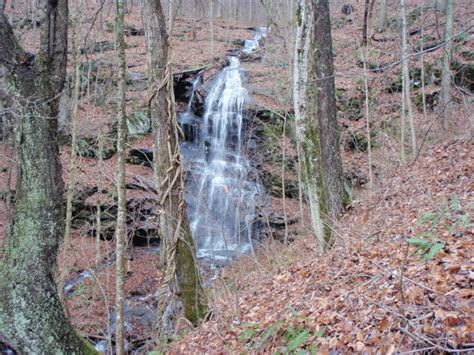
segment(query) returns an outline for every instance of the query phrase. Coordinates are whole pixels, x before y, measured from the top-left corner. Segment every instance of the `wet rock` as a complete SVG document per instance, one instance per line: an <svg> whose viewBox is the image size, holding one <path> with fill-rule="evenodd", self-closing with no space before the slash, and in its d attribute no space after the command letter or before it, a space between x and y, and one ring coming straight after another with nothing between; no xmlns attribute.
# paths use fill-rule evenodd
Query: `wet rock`
<svg viewBox="0 0 474 355"><path fill-rule="evenodd" d="M208 67L200 67L200 68L188 70L176 73L173 74L174 89L175 95L175 100L180 102L187 103L189 101L191 94L194 80L201 75L201 73Z"/></svg>
<svg viewBox="0 0 474 355"><path fill-rule="evenodd" d="M145 306L127 306L125 309L125 318L131 320L132 318L136 320L143 325L150 327L153 327L156 319L156 310L149 308Z"/></svg>
<svg viewBox="0 0 474 355"><path fill-rule="evenodd" d="M189 122L185 122L181 124L181 126L184 136L184 140L188 142L195 142L198 137L199 131L199 125L195 123Z"/></svg>
<svg viewBox="0 0 474 355"><path fill-rule="evenodd" d="M267 192L277 197L283 197L283 187L281 175L277 173L273 173L268 171L262 171L260 174L261 181ZM297 198L299 195L299 190L297 181L292 180L286 178L284 188L285 196L289 198Z"/></svg>
<svg viewBox="0 0 474 355"><path fill-rule="evenodd" d="M245 40L243 39L236 39L232 41L232 45L240 47L243 47L245 43Z"/></svg>
<svg viewBox="0 0 474 355"><path fill-rule="evenodd" d="M271 213L267 218L268 223L271 228L278 229L285 229L285 217L283 215L279 215L274 213ZM294 224L298 222L298 218L294 217L296 218L288 218L286 219L286 223L288 226Z"/></svg>
<svg viewBox="0 0 474 355"><path fill-rule="evenodd" d="M145 197L143 198L131 198L127 200L127 211L126 228L128 237L131 239L133 245L138 246L143 246L158 245L160 240L157 229L157 211L155 198ZM116 221L116 217L118 208L116 202L101 205L101 219L100 238L104 240L111 240L115 237ZM88 221L90 226L87 232L89 236L96 237L98 232L97 225L95 220L97 213L97 205L86 205L85 209Z"/></svg>
<svg viewBox="0 0 474 355"><path fill-rule="evenodd" d="M243 52L240 54L240 58L241 62L251 62L260 61L262 58L262 51L253 51L249 53L245 52Z"/></svg>

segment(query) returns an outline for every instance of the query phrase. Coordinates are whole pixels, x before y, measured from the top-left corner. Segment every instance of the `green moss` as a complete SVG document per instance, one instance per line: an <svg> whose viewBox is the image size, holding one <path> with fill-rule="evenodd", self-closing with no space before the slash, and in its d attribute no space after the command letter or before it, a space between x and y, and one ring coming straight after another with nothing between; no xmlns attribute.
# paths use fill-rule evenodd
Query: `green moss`
<svg viewBox="0 0 474 355"><path fill-rule="evenodd" d="M194 324L199 324L200 320L204 319L208 312L207 306L201 304L196 307L188 314L186 318Z"/></svg>
<svg viewBox="0 0 474 355"><path fill-rule="evenodd" d="M302 16L303 10L300 4L298 4L296 11L296 22L298 27L301 27L303 22L303 20Z"/></svg>
<svg viewBox="0 0 474 355"><path fill-rule="evenodd" d="M468 63L468 64L457 62L453 62L451 67L454 74L454 80L457 86L463 87L471 92L474 92L474 63Z"/></svg>
<svg viewBox="0 0 474 355"><path fill-rule="evenodd" d="M439 98L439 91L437 91L430 94L425 94L425 99L426 105L428 110L434 111L435 106L438 104ZM423 110L423 95L424 94L420 93L415 97L415 102L414 100L415 105L420 112L424 111Z"/></svg>
<svg viewBox="0 0 474 355"><path fill-rule="evenodd" d="M439 85L441 82L441 70L434 66L428 63L424 63L424 68L425 72L424 81L425 86L430 85ZM421 79L422 75L420 66L415 68L410 68L409 74L411 83L413 88L421 88L422 84ZM396 79L386 85L385 92L391 93L400 92L402 91L402 74L399 74Z"/></svg>
<svg viewBox="0 0 474 355"><path fill-rule="evenodd" d="M351 130L348 133L348 138L346 144L346 148L353 151L365 152L368 148L368 144L367 135L363 132L355 132ZM377 132L374 128L370 133L371 141L371 148L374 148L376 145L376 140Z"/></svg>
<svg viewBox="0 0 474 355"><path fill-rule="evenodd" d="M200 281L199 271L195 262L194 256L195 258L194 243L191 234L187 226L186 229L183 233L182 239L178 242L176 253L176 257L177 269L176 268L178 282L181 289L181 295L183 303L184 312L184 316L195 325L198 325L200 320L206 316L207 312L207 304L206 297L202 288Z"/></svg>
<svg viewBox="0 0 474 355"><path fill-rule="evenodd" d="M323 168L321 164L321 153L319 133L315 127L311 126L307 128L302 146L304 161L304 171L305 173L303 177L305 184L305 189L308 194L314 194L317 196L309 196L310 204L315 203L317 199L321 219L323 224L323 239L325 243L322 248L326 249L332 246L333 241L332 230L332 222L328 218L329 208L323 174ZM317 207L315 206L311 206L311 210ZM315 182L316 186L313 186Z"/></svg>

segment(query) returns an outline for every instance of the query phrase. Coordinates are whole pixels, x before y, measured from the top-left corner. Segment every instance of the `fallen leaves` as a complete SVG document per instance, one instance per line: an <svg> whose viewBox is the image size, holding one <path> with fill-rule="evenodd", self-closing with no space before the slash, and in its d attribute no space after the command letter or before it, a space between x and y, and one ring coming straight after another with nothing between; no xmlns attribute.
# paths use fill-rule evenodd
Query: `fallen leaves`
<svg viewBox="0 0 474 355"><path fill-rule="evenodd" d="M240 314L242 321L258 325L259 335L280 321L283 327L303 327L314 333L318 329L324 329L324 335L305 341L301 346L307 351L316 343L319 352L339 351L392 353L422 348L443 349L447 346L454 349L464 347L473 342L473 282L474 240L469 237L456 237L451 234L438 236L445 245L444 249L427 262L423 262L411 247L405 266L406 240L424 227L416 225L421 211L435 210L444 197L456 193L462 206L469 204L474 197L469 191L470 185L464 177L473 169L474 153L471 142L460 140L440 148L445 154L440 158L434 154L423 157L410 169L404 167L384 186L384 190L372 194L343 217L336 247L322 256L317 256L313 248L307 248L315 241L310 237L298 239L288 248L273 250L271 246L262 247L258 254L258 263L250 259L239 261L225 271L226 278L244 286L235 294L223 295L218 286L212 291L219 295L212 304L217 317L188 335L178 344L181 351L191 351L195 346L208 352L220 351L226 343L228 352L253 351L251 336L247 342L235 342L244 330L241 322L233 323L231 333L224 321L232 314ZM284 333L277 332L263 344L259 343L258 352L272 352L286 344ZM390 191L391 209L382 202L387 190ZM231 301L234 296L239 298L238 307ZM223 329L220 337L212 327ZM400 275L404 264L403 281ZM404 203L408 195L411 203ZM440 170L440 175L432 174Z"/></svg>

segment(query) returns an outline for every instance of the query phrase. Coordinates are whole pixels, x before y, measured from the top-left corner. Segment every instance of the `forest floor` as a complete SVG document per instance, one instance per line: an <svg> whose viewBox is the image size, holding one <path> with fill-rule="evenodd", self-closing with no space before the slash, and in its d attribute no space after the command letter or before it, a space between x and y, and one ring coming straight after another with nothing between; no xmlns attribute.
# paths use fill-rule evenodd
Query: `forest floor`
<svg viewBox="0 0 474 355"><path fill-rule="evenodd" d="M332 15L339 122L342 127L342 149L345 174L351 181L352 200L336 228L336 241L333 249L320 255L306 215L300 218L297 199L269 196L274 213L299 221L292 228L292 243L287 246L271 238L261 242L253 256L244 256L219 271L207 288L210 295L210 319L194 330L183 321L168 344L159 346L160 350L179 353L291 352L301 350L392 353L415 350L445 351L474 348L474 228L472 219L474 204L474 148L469 124L472 119L472 83L460 81L453 93L455 103L447 117L453 125L444 131L440 120L438 68L443 49L427 53L423 59L435 78L425 88L433 103L425 114L418 108L414 109L418 141L423 147L419 156L408 156L407 162L400 162L399 143L401 95L398 88L401 65L390 66L400 59L399 38L396 28L397 6L389 9L391 28L382 34L374 33L367 59L384 72L369 72L373 153L374 184L369 186L363 81L363 70L358 62L357 40L360 36L363 11L361 2L350 1L356 10L353 16L343 16L337 8ZM75 283L68 296L68 309L75 325L82 335L96 342L106 338L108 320L113 318L115 273L113 240L95 240L88 225L75 225L71 241L64 246L59 261L71 282L90 271L83 281ZM191 21L177 17L172 38L174 72L206 67L204 78L207 84L224 64L227 50L237 47L240 40L253 37L247 27L232 21L217 20L212 43L209 22L204 19L197 20L197 40L192 39ZM266 37L260 60L243 63L252 110L269 110L284 115L291 112L291 48L282 41L286 30L282 28ZM142 351L153 348L154 294L162 278L156 247L131 246L128 254L126 288L130 318L126 333L131 346ZM90 74L84 74L88 94L79 104L79 137L97 147L98 131L107 136L115 129L115 85L112 79L116 72L114 49L81 56L84 63L94 62L99 66L91 81ZM66 143L60 147L66 185L74 177L76 193L99 186L100 177L103 191L90 194L84 204L88 208L98 203L113 205L116 159L114 155L102 162L92 157L81 157L73 174L68 169L70 147ZM127 95L129 115L146 110L146 60L143 36L126 36L129 83ZM472 22L474 9L469 0L456 1L455 33L467 28L467 35L455 41L454 61L469 65L464 53L474 53ZM96 8L92 1L85 13L87 20L80 32L88 34L88 42L113 41L111 8L91 26ZM126 164L127 182L152 187L152 170L144 165ZM443 33L443 21L429 11L424 18L425 34L431 44L440 41L439 32ZM0 189L6 191L11 156L2 143ZM129 149L151 149L150 134L129 140ZM32 29L21 36L26 49L34 52L38 37ZM128 25L141 28L140 12L136 4L125 19ZM153 195L150 191L128 190L128 200L139 200ZM2 198L0 213L0 245L5 237L5 202ZM294 160L294 150L288 137L276 141L287 153ZM419 32L410 37L410 50L415 51L422 38ZM414 13L409 30L419 29L422 19ZM420 68L420 56L413 56L410 61L411 68ZM416 1L407 1L410 9L415 10ZM414 100L422 90L415 85ZM280 171L278 162L269 168ZM184 102L178 102L178 109L184 109ZM204 265L206 278L209 271L209 265ZM11 189L15 177L12 170ZM387 87L396 87L389 93Z"/></svg>

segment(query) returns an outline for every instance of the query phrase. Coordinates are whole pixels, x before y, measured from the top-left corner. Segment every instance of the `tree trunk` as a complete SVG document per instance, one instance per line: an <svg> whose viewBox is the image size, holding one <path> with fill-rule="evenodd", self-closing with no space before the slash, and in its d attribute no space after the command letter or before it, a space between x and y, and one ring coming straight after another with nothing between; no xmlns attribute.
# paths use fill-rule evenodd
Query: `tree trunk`
<svg viewBox="0 0 474 355"><path fill-rule="evenodd" d="M362 46L363 46L367 45L368 41L368 33L369 13L369 0L365 0L364 13L363 25L362 42Z"/></svg>
<svg viewBox="0 0 474 355"><path fill-rule="evenodd" d="M118 202L117 223L115 236L116 240L116 341L116 351L117 355L121 355L125 353L124 315L124 297L125 257L124 257L126 245L126 213L127 215L126 202L125 167L127 136L126 107L126 63L125 52L124 29L124 0L116 0L116 31L115 35L118 65L119 70L118 87L118 122L117 155L118 157L116 178Z"/></svg>
<svg viewBox="0 0 474 355"><path fill-rule="evenodd" d="M451 98L450 88L451 86L451 73L450 69L452 54L453 43L451 39L452 35L453 27L453 6L454 8L453 0L448 0L446 6L446 18L445 41L444 55L442 73L442 82L441 95L443 107L443 124L445 129L448 129L449 125L448 126L449 109Z"/></svg>
<svg viewBox="0 0 474 355"><path fill-rule="evenodd" d="M378 28L379 32L383 32L385 30L387 21L387 3L386 5L387 0L380 0L379 19L379 24Z"/></svg>
<svg viewBox="0 0 474 355"><path fill-rule="evenodd" d="M211 51L214 51L214 14L213 10L214 6L214 0L210 0L209 9L209 23L211 35Z"/></svg>
<svg viewBox="0 0 474 355"><path fill-rule="evenodd" d="M314 116L315 107L316 103L314 73L311 53L313 48L312 43L312 33L314 29L314 17L311 0L299 0L297 10L297 21L294 60L293 85L293 97L294 103L297 147L300 163L300 173L305 194L309 203L312 226L322 252L325 246L325 235L330 238L331 233L330 229L325 228L321 215L322 212L327 214L327 202L323 179L320 155L320 143L318 133L318 123Z"/></svg>
<svg viewBox="0 0 474 355"><path fill-rule="evenodd" d="M42 20L39 52L34 63L28 62L21 66L16 65L24 55L3 12L0 15L0 64L9 71L12 87L22 111L17 128L17 179L13 223L9 239L8 249L0 266L0 339L19 353L94 353L94 349L78 336L65 316L60 303L54 277L57 255L64 231L63 186L57 141L57 123L59 96L63 88L66 71L68 10L67 0L42 0L38 6Z"/></svg>
<svg viewBox="0 0 474 355"><path fill-rule="evenodd" d="M416 134L415 130L413 112L411 100L410 80L409 73L408 45L407 32L406 9L406 0L401 0L400 5L402 28L402 74L403 78L402 83L402 94L404 98L405 108L402 113L403 117L408 116L408 121L410 128L410 132L412 151L413 156L416 156L417 152Z"/></svg>
<svg viewBox="0 0 474 355"><path fill-rule="evenodd" d="M169 46L162 8L159 0L143 0L143 19L147 50L147 62L150 82L150 86L153 90L149 99L149 108L153 127L154 145L154 178L158 193L158 207L160 211L159 229L160 237L166 246L166 257L167 267L164 286L160 291L160 303L167 294L176 294L176 287L173 282L176 277L184 308L184 316L196 325L207 311L206 302L195 257L195 248L190 229L184 202L184 184L178 140L178 131L174 99L172 74L169 59ZM162 308L159 312L160 322L164 322Z"/></svg>
<svg viewBox="0 0 474 355"><path fill-rule="evenodd" d="M368 168L369 182L369 189L372 189L373 185L372 157L371 129L370 122L370 100L369 98L370 94L368 82L367 62L368 50L368 44L365 46L360 48L360 51L363 63L364 77L364 83L365 105L366 131L367 147Z"/></svg>
<svg viewBox="0 0 474 355"><path fill-rule="evenodd" d="M192 24L192 40L195 41L197 40L197 20L196 20L198 15L197 14L197 0L193 0L193 7Z"/></svg>
<svg viewBox="0 0 474 355"><path fill-rule="evenodd" d="M317 116L319 120L319 125L321 144L321 154L324 180L327 193L328 203L328 219L334 220L339 218L343 205L342 199L343 195L343 173L340 152L339 129L337 122L336 112L335 89L332 43L330 17L328 0L313 0L316 30L313 32L315 51L314 65L316 78L316 90Z"/></svg>

